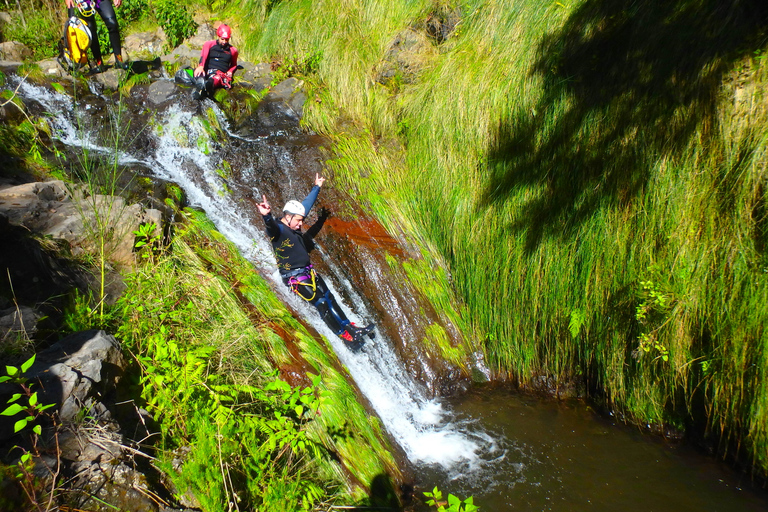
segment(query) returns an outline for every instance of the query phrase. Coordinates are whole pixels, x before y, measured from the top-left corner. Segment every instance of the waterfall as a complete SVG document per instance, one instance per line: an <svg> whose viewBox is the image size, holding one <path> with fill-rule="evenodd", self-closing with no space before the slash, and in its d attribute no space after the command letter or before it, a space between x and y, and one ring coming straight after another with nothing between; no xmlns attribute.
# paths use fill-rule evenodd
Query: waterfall
<svg viewBox="0 0 768 512"><path fill-rule="evenodd" d="M422 385L411 376L393 348L392 342L380 328L375 341L368 341L360 352L353 353L326 327L313 307L298 298L284 286L276 269L275 260L260 219L235 201L228 192L229 184L220 171L223 149L228 141L211 141L202 116L179 105L172 105L166 109L155 113L154 124L146 135L151 142L133 150L121 150L118 159L121 164L139 164L159 178L174 182L183 189L192 205L205 211L220 232L236 245L241 253L271 280L276 293L318 331L329 339L338 357L381 420L386 430L414 464L434 467L452 478L477 473L488 459L504 457L505 449L471 420L456 418L440 399L430 398ZM68 146L108 154L110 149L99 144L95 132L83 130L77 116L86 116L88 107L73 107L72 97L24 82L18 90L27 103L34 102L49 115L52 137ZM205 107L212 108L230 141L237 140L240 151L269 155L277 162L288 187L308 190L311 184L297 183L293 171L296 165L290 152L278 143L288 135L282 129L268 136L249 138L234 133L223 114L213 102L206 100ZM329 287L354 323L373 316L342 270L329 260L328 264L344 292L327 279ZM260 169L254 162L239 169L240 175L252 181L254 197L261 197ZM382 270L374 259L362 257L360 263L374 279L382 277ZM388 314L400 321L409 321L396 300L390 300ZM319 241L318 248L321 255L326 252Z"/></svg>

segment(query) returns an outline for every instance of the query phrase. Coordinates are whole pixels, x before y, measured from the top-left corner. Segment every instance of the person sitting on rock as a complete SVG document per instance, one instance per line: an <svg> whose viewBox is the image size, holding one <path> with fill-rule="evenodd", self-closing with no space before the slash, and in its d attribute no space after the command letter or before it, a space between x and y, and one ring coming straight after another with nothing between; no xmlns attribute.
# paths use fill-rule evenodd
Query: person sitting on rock
<svg viewBox="0 0 768 512"><path fill-rule="evenodd" d="M350 322L321 276L314 269L311 263L309 254L315 247L313 239L320 230L328 215L327 209L321 209L319 220L303 234L301 230L304 220L314 204L325 179L316 174L315 184L309 193L302 202L292 200L285 204L282 217L278 222L271 214L271 208L264 194L262 203L257 204L257 209L262 216L277 260L278 268L284 284L303 299L315 306L327 326L344 341L349 348L356 351L362 347L365 334L373 338L374 323L361 328Z"/></svg>
<svg viewBox="0 0 768 512"><path fill-rule="evenodd" d="M91 69L95 73L104 72L104 66L102 62L102 55L96 27L95 12L98 12L108 30L109 38L115 58L115 67L122 69L128 69L128 64L123 62L119 28L114 8L121 6L123 0L64 0L70 17L74 15L75 5L79 12L80 16L87 25L92 34L90 47L96 65Z"/></svg>
<svg viewBox="0 0 768 512"><path fill-rule="evenodd" d="M215 89L222 87L229 90L232 85L232 79L237 67L238 50L229 43L232 35L232 30L227 24L221 24L217 30L217 39L204 43L201 53L200 61L193 73L197 90L193 94L197 100L206 96L212 96Z"/></svg>

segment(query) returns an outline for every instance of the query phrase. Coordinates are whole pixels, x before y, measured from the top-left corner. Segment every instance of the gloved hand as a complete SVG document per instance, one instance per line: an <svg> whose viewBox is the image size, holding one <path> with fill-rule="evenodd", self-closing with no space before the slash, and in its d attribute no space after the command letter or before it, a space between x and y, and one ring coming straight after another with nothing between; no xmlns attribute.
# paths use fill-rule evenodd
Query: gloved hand
<svg viewBox="0 0 768 512"><path fill-rule="evenodd" d="M325 220L329 217L330 217L331 212L326 208L325 207L321 207L318 211L318 220Z"/></svg>

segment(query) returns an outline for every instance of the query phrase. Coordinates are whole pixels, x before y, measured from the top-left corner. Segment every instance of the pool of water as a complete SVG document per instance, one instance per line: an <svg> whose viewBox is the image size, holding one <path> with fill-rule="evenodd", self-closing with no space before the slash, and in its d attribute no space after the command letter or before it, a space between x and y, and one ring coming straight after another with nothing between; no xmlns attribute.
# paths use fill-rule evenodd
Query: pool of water
<svg viewBox="0 0 768 512"><path fill-rule="evenodd" d="M465 499L471 495L484 512L523 511L621 511L625 512L702 511L768 511L768 491L754 488L748 475L741 475L683 443L669 443L599 416L582 402L556 402L521 396L507 390L475 390L467 395L447 401L457 421L465 425L468 431L482 432L490 439L477 454L480 460L451 472L435 466L422 465L417 470L419 488L427 490L433 485Z"/></svg>

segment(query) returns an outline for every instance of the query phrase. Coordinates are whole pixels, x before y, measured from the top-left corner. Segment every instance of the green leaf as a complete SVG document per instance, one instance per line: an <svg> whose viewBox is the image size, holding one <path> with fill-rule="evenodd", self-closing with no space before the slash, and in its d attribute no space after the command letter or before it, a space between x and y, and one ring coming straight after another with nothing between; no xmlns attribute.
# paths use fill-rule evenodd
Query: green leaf
<svg viewBox="0 0 768 512"><path fill-rule="evenodd" d="M25 374L28 370L33 364L35 360L37 354L33 354L27 361L23 363L21 367L21 372Z"/></svg>
<svg viewBox="0 0 768 512"><path fill-rule="evenodd" d="M11 377L7 376L0 376L0 383L2 383L11 380Z"/></svg>
<svg viewBox="0 0 768 512"><path fill-rule="evenodd" d="M32 417L28 416L24 418L15 422L14 429L14 433L18 432L24 428L25 428L28 422L31 421Z"/></svg>
<svg viewBox="0 0 768 512"><path fill-rule="evenodd" d="M29 453L24 453L20 458L21 463L25 463L29 461L31 457L31 454Z"/></svg>
<svg viewBox="0 0 768 512"><path fill-rule="evenodd" d="M37 396L37 392L36 392L32 394L29 399L29 405L34 407L35 406L37 405L38 401Z"/></svg>
<svg viewBox="0 0 768 512"><path fill-rule="evenodd" d="M8 399L7 403L9 404L18 400L22 395L21 393L17 393L13 395L12 396L12 397Z"/></svg>
<svg viewBox="0 0 768 512"><path fill-rule="evenodd" d="M297 405L294 410L299 417L303 414L304 408L303 406L299 405Z"/></svg>
<svg viewBox="0 0 768 512"><path fill-rule="evenodd" d="M0 414L0 415L11 416L12 416L24 410L24 409L20 404L16 403L15 403L13 404L12 404L3 411Z"/></svg>
<svg viewBox="0 0 768 512"><path fill-rule="evenodd" d="M42 429L41 425L36 425L33 427L33 431L38 435L41 435L42 431Z"/></svg>
<svg viewBox="0 0 768 512"><path fill-rule="evenodd" d="M11 376L15 376L18 372L18 368L17 368L13 366L6 366L6 371L7 375Z"/></svg>

